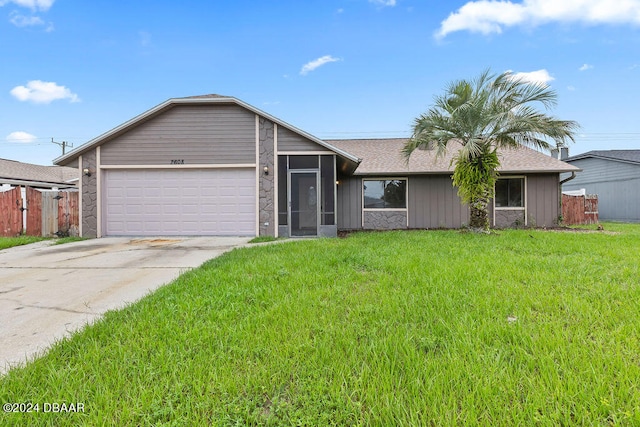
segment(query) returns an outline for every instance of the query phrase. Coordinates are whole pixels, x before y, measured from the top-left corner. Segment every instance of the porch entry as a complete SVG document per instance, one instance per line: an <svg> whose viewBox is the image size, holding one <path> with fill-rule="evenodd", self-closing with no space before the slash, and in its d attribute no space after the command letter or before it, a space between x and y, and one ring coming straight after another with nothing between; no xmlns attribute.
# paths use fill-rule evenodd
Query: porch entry
<svg viewBox="0 0 640 427"><path fill-rule="evenodd" d="M331 237L337 235L337 231L335 210L337 193L336 188L336 155L313 154L307 155L278 155L278 236L300 237L321 236Z"/></svg>
<svg viewBox="0 0 640 427"><path fill-rule="evenodd" d="M318 189L320 184L317 171L307 171L303 172L289 171L289 178L290 197L289 204L289 236L318 236L318 226L320 222L320 212L319 208L320 204L319 193Z"/></svg>

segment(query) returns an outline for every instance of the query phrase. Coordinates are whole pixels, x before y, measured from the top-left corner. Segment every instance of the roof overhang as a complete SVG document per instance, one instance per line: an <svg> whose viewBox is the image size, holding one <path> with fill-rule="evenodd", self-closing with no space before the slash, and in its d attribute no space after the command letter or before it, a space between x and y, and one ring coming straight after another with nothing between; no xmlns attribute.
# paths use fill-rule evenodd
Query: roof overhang
<svg viewBox="0 0 640 427"><path fill-rule="evenodd" d="M77 184L66 182L68 183L64 183L50 182L29 180L6 178L0 178L0 185L5 184L16 186L26 186L42 188L65 188L63 189L72 188L77 188Z"/></svg>
<svg viewBox="0 0 640 427"><path fill-rule="evenodd" d="M601 155L588 152L587 153L576 155L563 160L565 162L570 164L574 161L582 160L586 159L591 158L610 161L616 162L636 165L640 165L640 162L635 161L630 159L624 159Z"/></svg>

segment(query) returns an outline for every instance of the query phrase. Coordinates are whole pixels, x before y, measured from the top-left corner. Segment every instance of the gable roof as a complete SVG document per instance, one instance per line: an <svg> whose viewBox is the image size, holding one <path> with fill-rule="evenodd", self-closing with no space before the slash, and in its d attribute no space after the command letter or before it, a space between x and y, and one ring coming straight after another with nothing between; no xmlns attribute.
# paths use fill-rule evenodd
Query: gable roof
<svg viewBox="0 0 640 427"><path fill-rule="evenodd" d="M76 186L74 181L79 179L79 171L73 168L58 166L45 166L26 163L5 159L0 159L0 181L15 184L43 184L43 186Z"/></svg>
<svg viewBox="0 0 640 427"><path fill-rule="evenodd" d="M640 150L595 150L569 157L563 161L570 162L577 160L588 158L596 158L623 162L627 163L638 164L640 165Z"/></svg>
<svg viewBox="0 0 640 427"><path fill-rule="evenodd" d="M440 174L453 172L452 160L459 149L452 147L442 157L436 156L437 150L415 150L407 164L401 150L407 142L409 138L387 138L385 139L328 140L329 143L360 157L362 161L356 170L354 175ZM498 170L501 173L555 173L580 171L581 169L527 147L522 146L516 149L507 149L499 151L500 166Z"/></svg>
<svg viewBox="0 0 640 427"><path fill-rule="evenodd" d="M235 104L255 113L316 143L334 152L345 159L356 164L358 163L360 159L338 148L275 117L234 97L215 94L209 94L179 98L172 98L146 111L124 123L87 142L64 155L55 159L54 164L64 164L84 153L114 138L156 116L178 105L228 104Z"/></svg>

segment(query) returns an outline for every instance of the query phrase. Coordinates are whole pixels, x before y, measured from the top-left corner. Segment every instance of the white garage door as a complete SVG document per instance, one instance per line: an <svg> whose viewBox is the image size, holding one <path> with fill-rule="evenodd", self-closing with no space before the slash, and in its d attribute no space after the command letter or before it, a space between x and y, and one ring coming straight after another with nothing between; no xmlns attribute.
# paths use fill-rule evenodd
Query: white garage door
<svg viewBox="0 0 640 427"><path fill-rule="evenodd" d="M107 170L105 175L103 219L104 235L118 236L123 235L143 236L184 235L219 235L254 236L256 224L255 207L256 202L255 183L255 169L217 169L195 170L183 170Z"/></svg>

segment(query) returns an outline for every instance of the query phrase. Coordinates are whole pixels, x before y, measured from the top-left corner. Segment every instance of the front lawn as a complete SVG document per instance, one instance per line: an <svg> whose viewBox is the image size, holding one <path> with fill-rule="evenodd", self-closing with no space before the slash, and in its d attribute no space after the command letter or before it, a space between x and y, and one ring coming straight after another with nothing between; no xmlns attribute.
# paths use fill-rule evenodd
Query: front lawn
<svg viewBox="0 0 640 427"><path fill-rule="evenodd" d="M15 237L0 237L0 250L10 248L15 246L19 246L33 243L37 242L50 239L45 237L31 236L22 235Z"/></svg>
<svg viewBox="0 0 640 427"><path fill-rule="evenodd" d="M455 231L420 231L354 234L344 239L302 240L235 250L188 273L127 309L108 313L103 320L57 345L44 357L0 378L0 402L40 404L40 413L0 413L0 425L282 425L477 426L640 425L640 225L606 225L603 233L510 230L487 236ZM83 403L84 413L43 413L44 403Z"/></svg>

